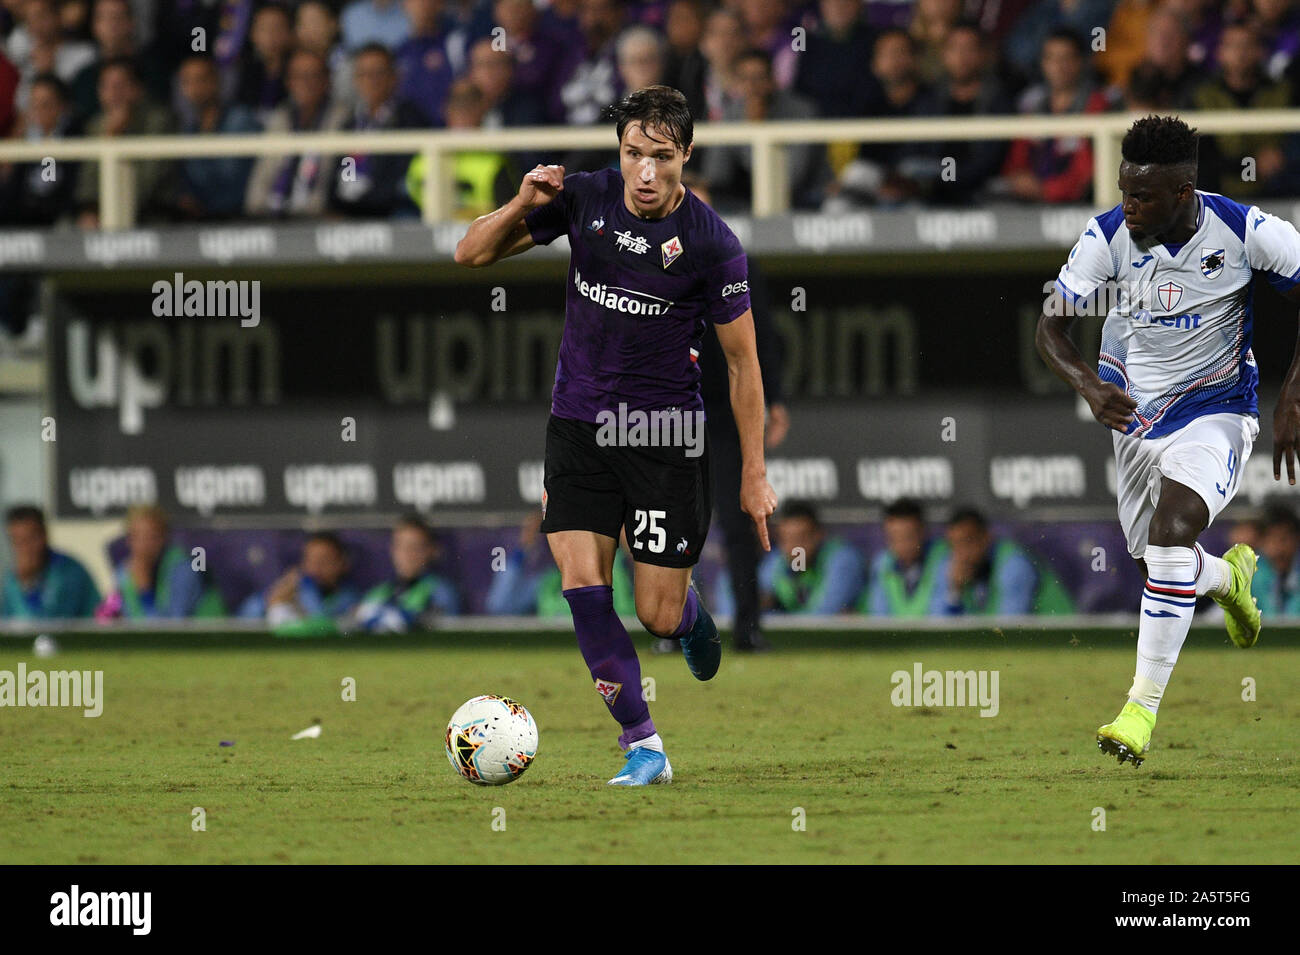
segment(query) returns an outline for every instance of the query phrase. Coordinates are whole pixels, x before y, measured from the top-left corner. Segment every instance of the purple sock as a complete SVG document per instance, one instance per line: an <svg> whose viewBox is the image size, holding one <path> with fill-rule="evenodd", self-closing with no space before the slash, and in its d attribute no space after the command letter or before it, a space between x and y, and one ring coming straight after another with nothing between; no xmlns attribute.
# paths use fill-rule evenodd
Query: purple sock
<svg viewBox="0 0 1300 955"><path fill-rule="evenodd" d="M562 591L570 606L579 647L598 691L609 707L611 713L624 729L619 738L620 747L627 749L632 743L656 734L647 704L643 698L639 662L631 637L614 611L612 589L608 586L591 586Z"/></svg>
<svg viewBox="0 0 1300 955"><path fill-rule="evenodd" d="M696 622L698 614L698 598L694 588L688 587L681 621L671 636L675 638L681 638L691 631Z"/></svg>

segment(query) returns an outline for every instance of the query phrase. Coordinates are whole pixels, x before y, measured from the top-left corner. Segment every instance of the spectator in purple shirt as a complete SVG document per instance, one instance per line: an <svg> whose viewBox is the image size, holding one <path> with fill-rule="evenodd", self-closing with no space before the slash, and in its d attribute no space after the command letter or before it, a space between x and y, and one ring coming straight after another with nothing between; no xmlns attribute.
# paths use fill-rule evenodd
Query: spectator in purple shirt
<svg viewBox="0 0 1300 955"><path fill-rule="evenodd" d="M445 124L444 107L446 98L455 76L447 47L448 35L439 0L406 0L405 6L411 29L410 35L395 51L396 70L399 78L398 95L423 113L429 125L440 126Z"/></svg>
<svg viewBox="0 0 1300 955"><path fill-rule="evenodd" d="M1224 12L1216 0L1165 0L1160 9L1176 14L1189 36L1188 57L1191 63L1209 72L1216 66L1215 53L1224 24Z"/></svg>
<svg viewBox="0 0 1300 955"><path fill-rule="evenodd" d="M582 34L579 24L579 10L582 0L552 0L543 12L541 18L544 24L566 39L567 43L576 43L581 42Z"/></svg>
<svg viewBox="0 0 1300 955"><path fill-rule="evenodd" d="M291 15L285 7L271 5L260 8L254 16L250 30L251 49L245 50L240 65L235 91L235 100L264 116L282 103L286 95L285 74L295 40Z"/></svg>
<svg viewBox="0 0 1300 955"><path fill-rule="evenodd" d="M548 102L555 96L557 76L566 63L571 45L567 36L541 20L531 0L496 0L492 7L494 23L504 29L506 48L514 57L514 82L517 88L532 91Z"/></svg>
<svg viewBox="0 0 1300 955"><path fill-rule="evenodd" d="M876 29L901 29L906 30L913 16L914 0L864 0L864 16L869 25Z"/></svg>
<svg viewBox="0 0 1300 955"><path fill-rule="evenodd" d="M736 7L743 20L748 41L751 46L768 52L772 60L772 73L777 89L786 90L791 88L795 79L797 55L793 49L791 29L786 0L738 0Z"/></svg>

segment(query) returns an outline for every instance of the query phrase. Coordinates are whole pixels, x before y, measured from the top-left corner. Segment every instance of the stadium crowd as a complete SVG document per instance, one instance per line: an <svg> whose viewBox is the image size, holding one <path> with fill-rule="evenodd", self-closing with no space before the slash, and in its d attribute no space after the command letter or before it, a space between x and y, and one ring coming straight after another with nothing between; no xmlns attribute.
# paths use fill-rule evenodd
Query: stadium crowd
<svg viewBox="0 0 1300 955"><path fill-rule="evenodd" d="M622 92L661 82L684 91L698 119L723 122L774 119L1096 113L1108 110L1247 109L1295 105L1300 74L1300 11L1293 0L726 0L73 0L0 0L0 135L35 141L82 136L591 125ZM905 203L962 204L994 198L1053 203L1089 201L1092 159L1087 138L1042 141L791 145L787 167L795 207L832 210ZM143 221L206 221L241 218L416 216L422 165L411 156L359 155L198 159L138 163L137 215ZM97 226L97 177L92 169L31 163L0 166L0 224ZM1245 134L1206 138L1199 185L1214 192L1226 176L1238 197L1300 194L1300 136ZM458 217L472 217L497 206L537 161L561 162L571 171L600 167L609 154L557 149L517 154L471 151L455 158ZM745 146L703 149L692 170L722 212L748 203L750 152Z"/></svg>
<svg viewBox="0 0 1300 955"><path fill-rule="evenodd" d="M216 586L215 572L184 545L161 507L141 506L129 510L123 525L122 557L113 565L111 590L103 596L83 564L50 544L43 511L24 504L7 510L5 525L13 562L0 580L0 620L93 619L104 621L234 617L261 622L280 636L317 636L344 633L396 633L425 628L438 619L462 615L473 605L499 616L559 617L568 615L557 569L539 532L540 513L525 520L514 543L494 554L491 581L484 594L468 594L440 534L418 515L403 515L390 530L385 577L367 588L357 586L350 548L336 532L319 531L303 535L298 557L269 584L228 604ZM998 535L979 511L958 507L936 531L916 501L899 499L887 507L882 522L885 546L870 556L823 524L813 504L789 501L775 519L773 548L759 567L759 595L765 613L782 615L858 614L897 619L1070 614L1077 601L1047 560L1009 537ZM1277 504L1258 517L1238 521L1229 528L1229 541L1253 546L1260 560L1252 589L1264 614L1300 615L1300 520L1292 508ZM634 616L631 561L625 539L615 558L613 582L615 608L621 615ZM725 567L712 577L710 607L724 616L734 615L732 591Z"/></svg>

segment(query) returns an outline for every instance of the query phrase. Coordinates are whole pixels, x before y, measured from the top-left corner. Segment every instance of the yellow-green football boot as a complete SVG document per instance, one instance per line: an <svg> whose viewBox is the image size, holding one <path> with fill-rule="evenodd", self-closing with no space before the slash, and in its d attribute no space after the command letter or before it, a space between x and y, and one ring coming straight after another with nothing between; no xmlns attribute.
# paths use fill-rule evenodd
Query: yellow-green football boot
<svg viewBox="0 0 1300 955"><path fill-rule="evenodd" d="M1225 623L1228 634L1235 645L1241 648L1251 648L1257 641L1261 627L1261 615L1251 591L1251 583L1256 570L1257 560L1255 552L1245 544L1236 544L1223 555L1223 559L1231 568L1232 580L1228 596L1214 598L1225 612Z"/></svg>
<svg viewBox="0 0 1300 955"><path fill-rule="evenodd" d="M1141 765L1149 747L1151 736L1156 720L1156 714L1131 701L1126 704L1114 721L1097 729L1097 741L1099 749L1106 754L1115 755L1120 763L1131 761L1136 767Z"/></svg>

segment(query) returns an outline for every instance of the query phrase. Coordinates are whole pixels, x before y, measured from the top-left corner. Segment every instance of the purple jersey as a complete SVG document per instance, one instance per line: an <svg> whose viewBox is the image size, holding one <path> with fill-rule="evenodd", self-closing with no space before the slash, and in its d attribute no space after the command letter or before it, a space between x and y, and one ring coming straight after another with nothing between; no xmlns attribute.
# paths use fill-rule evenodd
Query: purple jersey
<svg viewBox="0 0 1300 955"><path fill-rule="evenodd" d="M724 325L750 309L745 253L735 235L712 209L688 190L678 208L661 220L643 220L625 208L623 178L617 169L567 175L564 188L552 202L529 213L525 220L535 243L546 244L567 233L572 255L567 281L566 317L553 390L552 413L558 417L595 422L600 411L618 412L620 402L629 410L701 409L698 356L707 321Z"/></svg>

